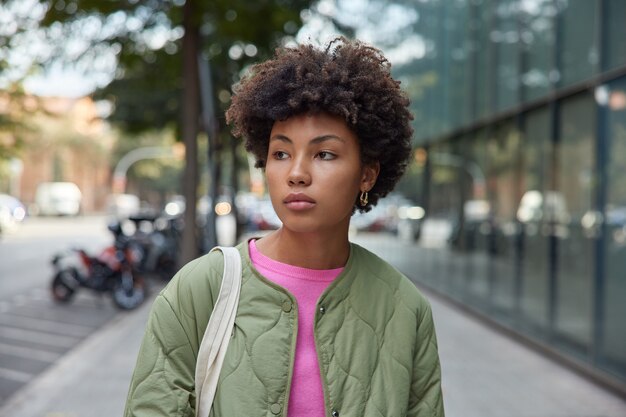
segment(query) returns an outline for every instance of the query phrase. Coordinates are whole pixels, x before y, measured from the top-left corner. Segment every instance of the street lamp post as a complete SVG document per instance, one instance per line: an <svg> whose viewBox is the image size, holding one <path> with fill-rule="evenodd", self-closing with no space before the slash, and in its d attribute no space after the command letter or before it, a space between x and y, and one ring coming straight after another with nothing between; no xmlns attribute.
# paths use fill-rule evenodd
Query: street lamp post
<svg viewBox="0 0 626 417"><path fill-rule="evenodd" d="M184 152L184 144L178 143L168 147L145 147L134 149L123 156L117 164L114 170L113 177L112 191L116 194L124 193L126 188L126 181L128 169L136 162L146 159L167 158L180 158Z"/></svg>
<svg viewBox="0 0 626 417"><path fill-rule="evenodd" d="M486 190L486 181L482 170L479 165L472 161L463 158L457 155L440 152L431 152L430 155L432 162L438 165L454 167L463 170L468 174L469 174L473 182L473 191L476 197L483 198Z"/></svg>

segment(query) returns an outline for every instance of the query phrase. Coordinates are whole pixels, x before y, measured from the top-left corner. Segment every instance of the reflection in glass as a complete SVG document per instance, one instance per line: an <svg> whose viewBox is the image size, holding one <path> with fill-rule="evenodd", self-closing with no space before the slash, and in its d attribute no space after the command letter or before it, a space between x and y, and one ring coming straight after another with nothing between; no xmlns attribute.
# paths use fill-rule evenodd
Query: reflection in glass
<svg viewBox="0 0 626 417"><path fill-rule="evenodd" d="M591 96L584 94L563 102L560 123L560 140L556 149L557 167L556 176L557 190L564 199L564 204L569 214L564 218L554 218L550 231L557 241L557 294L556 329L561 335L582 348L588 348L590 343L592 311L592 287L594 259L593 240L584 232L581 221L584 215L592 209L594 166L595 153L594 148L595 105Z"/></svg>
<svg viewBox="0 0 626 417"><path fill-rule="evenodd" d="M520 3L520 18L521 22L520 39L523 46L524 56L524 67L521 79L523 90L523 98L528 101L544 96L550 91L555 73L554 63L555 33L554 27L556 10L553 0L527 0Z"/></svg>
<svg viewBox="0 0 626 417"><path fill-rule="evenodd" d="M605 11L607 30L607 34L606 57L603 59L607 67L603 69L611 69L626 64L626 2L622 0L605 0Z"/></svg>
<svg viewBox="0 0 626 417"><path fill-rule="evenodd" d="M421 243L432 248L439 248L430 258L435 266L438 278L436 286L449 292L453 281L459 281L459 277L451 277L452 264L449 260L454 256L447 247L456 214L461 203L461 195L459 191L458 175L456 167L438 160L432 155L449 155L453 152L450 144L439 144L429 149L429 157L431 169L431 179L428 193L430 197L428 218L430 226L423 230Z"/></svg>
<svg viewBox="0 0 626 417"><path fill-rule="evenodd" d="M447 100L447 107L449 111L447 118L451 124L447 128L456 128L470 120L470 98L472 84L469 55L470 49L470 35L469 4L468 0L458 0L454 2L444 2L448 23L444 26L447 32L445 36L449 44L448 49L447 69L448 79L443 81L448 94Z"/></svg>
<svg viewBox="0 0 626 417"><path fill-rule="evenodd" d="M608 178L607 203L605 214L605 233L603 239L605 254L605 284L603 297L604 301L604 321L602 331L603 339L601 343L604 359L609 362L611 368L619 368L622 373L626 373L626 331L624 327L624 318L626 318L626 303L624 299L626 292L626 176L626 137L626 79L622 79L610 87L611 95L609 102L609 115L607 137L609 141L607 174Z"/></svg>
<svg viewBox="0 0 626 417"><path fill-rule="evenodd" d="M494 87L493 78L492 58L494 46L490 39L491 26L493 22L494 11L494 2L489 0L477 1L477 5L474 10L475 21L474 28L475 32L474 36L475 42L473 46L476 90L475 88L475 96L476 109L475 118L480 118L489 115L493 110L492 96Z"/></svg>
<svg viewBox="0 0 626 417"><path fill-rule="evenodd" d="M492 217L489 238L489 244L491 259L491 269L490 273L492 301L493 305L500 310L515 310L516 280L518 276L516 268L517 238L515 220L518 188L519 168L519 142L520 136L512 120L497 127L493 132L487 143L487 196L490 206Z"/></svg>
<svg viewBox="0 0 626 417"><path fill-rule="evenodd" d="M527 115L525 125L524 142L522 147L523 157L522 185L524 190L516 215L519 224L521 236L520 248L522 283L520 306L522 315L535 325L544 329L548 327L549 313L548 309L549 301L549 283L550 275L549 236L546 229L550 227L550 215L544 216L544 190L548 189L550 182L549 169L551 158L550 115L548 108L543 108Z"/></svg>
<svg viewBox="0 0 626 417"><path fill-rule="evenodd" d="M496 26L490 35L492 41L496 46L497 62L496 66L497 94L497 106L498 110L504 110L515 105L519 102L519 85L520 47L518 25L517 18L518 0L505 0L499 2L496 8L497 20Z"/></svg>
<svg viewBox="0 0 626 417"><path fill-rule="evenodd" d="M561 85L568 85L589 78L598 70L599 52L597 38L597 20L598 0L565 0L557 2L562 8L560 17L562 46L559 50L559 67L561 74Z"/></svg>

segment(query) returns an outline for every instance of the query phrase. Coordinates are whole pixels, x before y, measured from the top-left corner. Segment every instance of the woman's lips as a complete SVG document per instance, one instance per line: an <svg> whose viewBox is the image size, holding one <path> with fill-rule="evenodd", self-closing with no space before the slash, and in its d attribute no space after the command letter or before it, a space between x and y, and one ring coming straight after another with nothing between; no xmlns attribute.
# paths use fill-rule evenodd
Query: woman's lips
<svg viewBox="0 0 626 417"><path fill-rule="evenodd" d="M316 203L315 200L303 193L292 193L287 196L284 200L284 204L290 209L295 210L306 210L314 207Z"/></svg>

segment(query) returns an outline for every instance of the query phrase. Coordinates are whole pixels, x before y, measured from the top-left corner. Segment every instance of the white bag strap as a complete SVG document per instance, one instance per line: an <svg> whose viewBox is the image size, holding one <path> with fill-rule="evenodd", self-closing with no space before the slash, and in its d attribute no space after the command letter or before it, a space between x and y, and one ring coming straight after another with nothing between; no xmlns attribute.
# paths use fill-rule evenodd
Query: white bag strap
<svg viewBox="0 0 626 417"><path fill-rule="evenodd" d="M196 408L196 417L208 417L217 387L218 379L233 328L238 304L241 284L241 259L238 249L231 247L215 247L210 251L219 250L224 254L224 272L219 294L208 323L206 330L199 348L195 372Z"/></svg>

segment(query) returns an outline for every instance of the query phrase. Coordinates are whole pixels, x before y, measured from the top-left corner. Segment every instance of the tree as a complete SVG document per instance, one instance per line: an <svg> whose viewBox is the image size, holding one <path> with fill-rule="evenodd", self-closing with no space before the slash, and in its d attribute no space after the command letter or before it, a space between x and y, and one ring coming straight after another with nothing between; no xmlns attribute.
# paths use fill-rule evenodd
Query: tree
<svg viewBox="0 0 626 417"><path fill-rule="evenodd" d="M22 145L23 141L22 133L25 129L25 110L23 105L24 97L19 87L13 86L5 90L0 92L0 165L11 158L16 157Z"/></svg>
<svg viewBox="0 0 626 417"><path fill-rule="evenodd" d="M113 80L98 92L98 96L110 98L116 106L111 119L129 131L139 131L149 128L176 125L186 146L186 168L183 181L184 193L187 201L196 201L198 180L197 137L201 129L210 133L211 125L214 133L210 139L214 154L219 147L219 137L228 135L224 127L214 115L210 115L201 123L199 58L204 58L210 62L213 87L216 97L211 97L223 108L229 99L231 85L237 81L243 69L253 61L267 57L278 43L295 34L301 25L300 13L312 1L298 0L259 0L252 2L245 0L216 0L208 2L193 0L124 0L113 2L94 0L50 0L42 2L48 7L42 22L54 42L56 54L48 62L61 60L78 68L96 64L106 67L106 63L97 61L103 56L115 56L120 64ZM197 255L193 227L187 227L183 240L183 263ZM195 223L195 204L186 204L185 221L188 226ZM68 38L74 40L72 50L67 49Z"/></svg>
<svg viewBox="0 0 626 417"><path fill-rule="evenodd" d="M21 83L22 78L27 74L36 56L25 47L36 34L34 32L43 13L42 9L36 0L24 0L20 2L16 0L8 0L0 4L0 179L2 175L2 166L11 158L16 157L23 143L23 134L28 131L26 119L31 110L36 106L27 106L33 101L25 96Z"/></svg>

